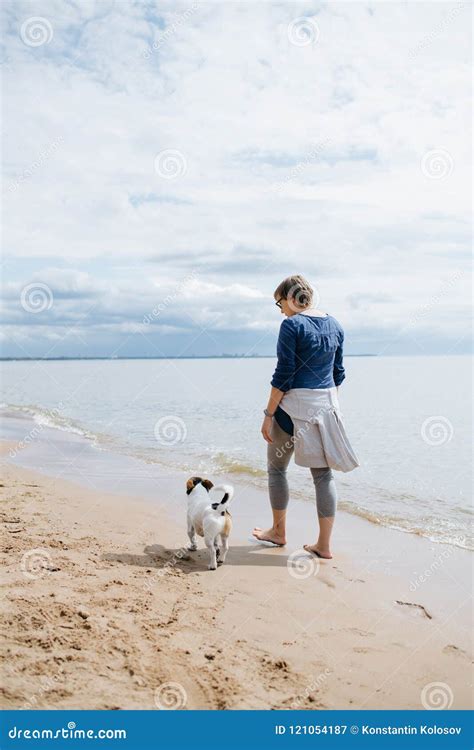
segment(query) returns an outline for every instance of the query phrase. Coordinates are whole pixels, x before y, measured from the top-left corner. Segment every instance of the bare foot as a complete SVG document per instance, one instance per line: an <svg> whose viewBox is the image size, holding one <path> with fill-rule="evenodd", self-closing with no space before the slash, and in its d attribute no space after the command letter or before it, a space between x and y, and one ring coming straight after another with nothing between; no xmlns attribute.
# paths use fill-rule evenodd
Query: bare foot
<svg viewBox="0 0 474 750"><path fill-rule="evenodd" d="M315 555L320 558L325 559L332 559L332 555L329 550L319 550L316 544L314 545L305 544L303 547L305 550Z"/></svg>
<svg viewBox="0 0 474 750"><path fill-rule="evenodd" d="M255 527L252 533L255 538L261 541L267 541L282 546L286 544L286 538L280 534L272 528L265 531L258 527Z"/></svg>

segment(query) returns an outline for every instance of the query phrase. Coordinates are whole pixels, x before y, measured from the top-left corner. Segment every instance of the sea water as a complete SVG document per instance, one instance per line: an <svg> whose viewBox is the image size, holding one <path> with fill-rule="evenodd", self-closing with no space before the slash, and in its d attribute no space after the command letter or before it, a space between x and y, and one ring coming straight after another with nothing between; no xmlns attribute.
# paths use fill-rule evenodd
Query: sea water
<svg viewBox="0 0 474 750"><path fill-rule="evenodd" d="M2 362L2 436L12 438L8 428L9 419L16 418L15 441L31 444L52 429L68 433L76 440L138 459L144 467L153 464L182 472L229 479L238 486L239 480L265 488L266 445L259 431L266 406L275 359L257 358L13 361ZM462 356L431 356L381 357L345 357L346 379L338 391L347 432L362 466L348 474L336 474L341 508L378 523L462 547L472 548L470 487L471 403L470 358ZM288 476L294 497L313 502L313 485L306 469L292 465Z"/></svg>

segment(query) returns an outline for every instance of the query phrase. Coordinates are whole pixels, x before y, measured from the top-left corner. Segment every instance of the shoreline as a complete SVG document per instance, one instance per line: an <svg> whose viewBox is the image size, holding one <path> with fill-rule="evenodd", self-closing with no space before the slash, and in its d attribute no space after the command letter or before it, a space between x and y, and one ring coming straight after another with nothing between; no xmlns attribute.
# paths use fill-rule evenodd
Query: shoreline
<svg viewBox="0 0 474 750"><path fill-rule="evenodd" d="M316 528L311 504L297 502L291 507L289 542L285 549L268 549L247 542L247 531L269 515L265 496L253 487L239 487L232 511L235 523L227 563L215 572L208 571L201 539L198 553L182 554L186 543L184 477L165 473L155 479L155 500L128 492L106 492L92 476L82 478L82 485L9 463L3 442L2 518L3 554L7 593L3 618L4 652L3 707L157 709L170 681L181 686L171 699L185 702L180 708L249 709L424 708L430 684L443 683L452 709L470 708L469 671L471 660L469 565L469 552L382 527L343 512L336 519L334 560L320 562L299 552ZM105 469L104 485L116 486ZM104 451L99 451L98 462L105 461Z"/></svg>
<svg viewBox="0 0 474 750"><path fill-rule="evenodd" d="M212 472L200 466L199 460L192 468L185 468L182 452L180 461L172 464L169 459L160 461L155 453L152 460L146 449L139 446L127 446L111 435L91 431L86 426L54 414L46 409L30 406L8 407L3 403L4 411L0 441L5 440L13 443L13 460L19 457L18 464L28 469L42 470L45 463L52 467L49 473L59 473L67 479L83 482L84 473L90 471L91 464L95 464L94 478L102 489L109 490L109 475L102 484L98 475L102 470L101 464L107 464L109 472L132 476L134 481L126 485L125 494L140 494L151 496L151 489L156 481L162 482L164 476L177 478L185 473L208 475L227 478L226 480L266 496L266 471L234 461L226 455L215 464ZM339 492L338 513L361 519L376 527L411 535L437 545L453 547L473 552L471 536L467 530L444 538L432 530L423 529L421 517L415 527L410 523L403 525L403 518L386 515L370 508L370 503L358 504L356 498L345 498L346 490L353 492L350 477L348 482L344 474L336 473ZM301 481L305 476L294 474L301 468L292 465L293 475L291 484L292 502L313 504L312 491L309 486L309 498ZM47 452L37 448L40 442L49 444L54 450ZM387 489L374 487L370 492L384 495ZM77 455L85 457L80 468L76 468ZM122 487L114 486L113 490L123 492ZM57 454L63 455L64 460L58 461ZM68 456L71 469L66 468Z"/></svg>

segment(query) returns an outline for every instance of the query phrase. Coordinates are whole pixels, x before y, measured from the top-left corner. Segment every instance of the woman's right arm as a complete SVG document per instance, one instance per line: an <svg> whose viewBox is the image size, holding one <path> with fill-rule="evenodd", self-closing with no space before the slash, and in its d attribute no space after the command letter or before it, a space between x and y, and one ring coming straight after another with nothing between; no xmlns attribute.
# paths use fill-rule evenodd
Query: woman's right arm
<svg viewBox="0 0 474 750"><path fill-rule="evenodd" d="M337 388L338 388L345 378L345 369L343 365L343 351L344 333L341 331L339 339L339 344L335 354L335 357L333 369L333 374L334 382Z"/></svg>

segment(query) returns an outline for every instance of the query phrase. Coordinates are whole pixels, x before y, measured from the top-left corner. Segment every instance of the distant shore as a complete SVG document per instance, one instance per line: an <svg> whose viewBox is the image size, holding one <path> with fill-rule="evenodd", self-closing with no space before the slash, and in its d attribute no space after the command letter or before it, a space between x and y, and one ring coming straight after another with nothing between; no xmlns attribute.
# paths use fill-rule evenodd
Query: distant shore
<svg viewBox="0 0 474 750"><path fill-rule="evenodd" d="M80 360L91 361L114 360L165 360L174 359L178 360L201 359L259 359L266 358L275 359L276 354L255 354L251 355L241 354L223 354L219 355L206 355L184 356L148 356L102 357L98 356L94 357L67 356L57 357L0 357L0 361L76 361ZM378 356L377 354L365 353L360 354L345 354L345 357L374 357Z"/></svg>
<svg viewBox="0 0 474 750"><path fill-rule="evenodd" d="M233 509L235 528L227 563L215 572L208 572L203 544L195 554L185 554L184 476L168 477L156 485L156 502L90 488L94 477L84 476L81 485L11 464L8 458L9 443L3 443L2 482L2 553L6 591L3 610L2 640L4 657L2 703L5 708L113 708L158 709L168 690L179 708L208 709L428 708L434 684L442 683L447 706L455 709L470 708L470 599L468 567L471 553L377 526L341 512L335 532L335 559L324 563L300 554L303 541L310 541L315 520L310 504L295 504L287 549L260 548L247 541L246 530L269 515L264 493L242 486Z"/></svg>

